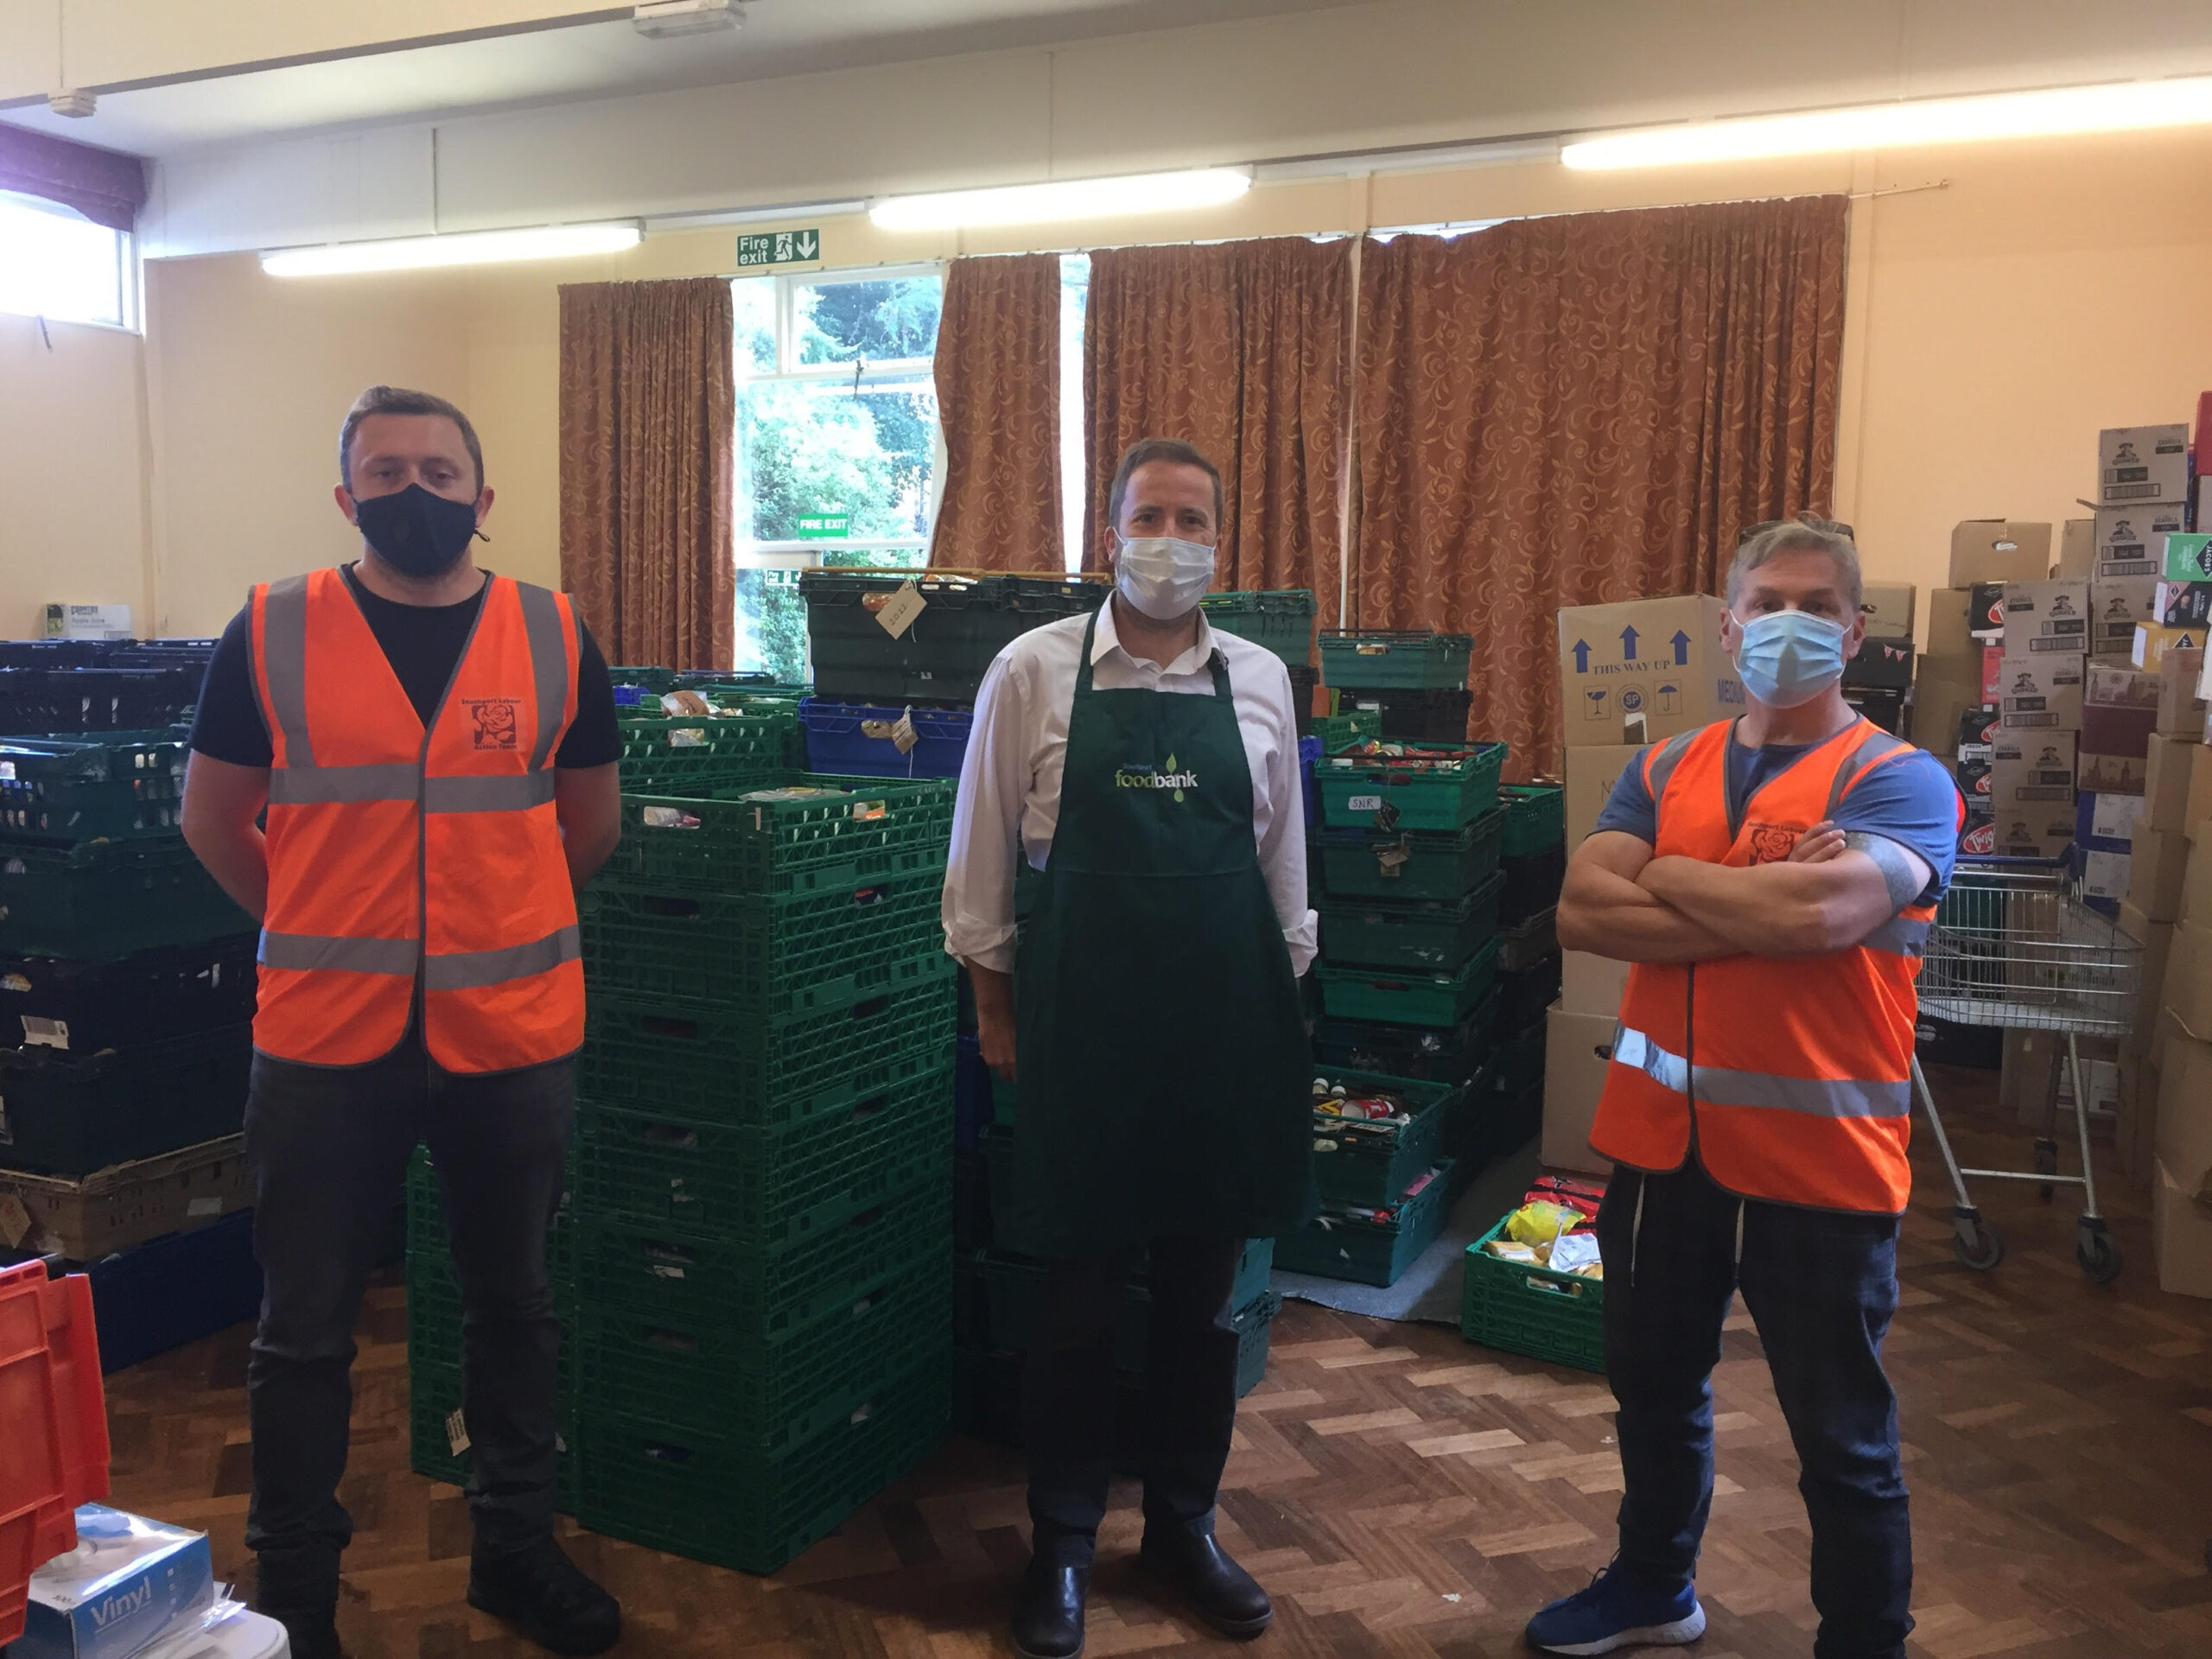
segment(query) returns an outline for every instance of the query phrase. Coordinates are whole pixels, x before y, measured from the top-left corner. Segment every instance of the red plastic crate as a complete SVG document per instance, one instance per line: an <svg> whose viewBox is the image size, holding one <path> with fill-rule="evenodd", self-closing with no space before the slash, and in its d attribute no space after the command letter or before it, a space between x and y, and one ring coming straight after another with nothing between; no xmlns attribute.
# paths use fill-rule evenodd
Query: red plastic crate
<svg viewBox="0 0 2212 1659"><path fill-rule="evenodd" d="M0 1646L22 1635L29 1576L35 1567L77 1546L74 1511L79 1504L107 1497L110 1449L89 1279L79 1274L49 1281L44 1262L34 1262L0 1270L0 1421L7 1429L0 1438Z"/></svg>

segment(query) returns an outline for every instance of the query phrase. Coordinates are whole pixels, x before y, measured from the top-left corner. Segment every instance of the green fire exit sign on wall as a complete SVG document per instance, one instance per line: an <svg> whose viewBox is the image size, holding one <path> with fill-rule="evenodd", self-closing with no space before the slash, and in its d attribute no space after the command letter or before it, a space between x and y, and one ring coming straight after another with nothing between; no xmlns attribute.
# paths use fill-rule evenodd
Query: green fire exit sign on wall
<svg viewBox="0 0 2212 1659"><path fill-rule="evenodd" d="M820 230L813 228L737 236L737 265L740 270L756 269L786 264L817 263L820 258Z"/></svg>

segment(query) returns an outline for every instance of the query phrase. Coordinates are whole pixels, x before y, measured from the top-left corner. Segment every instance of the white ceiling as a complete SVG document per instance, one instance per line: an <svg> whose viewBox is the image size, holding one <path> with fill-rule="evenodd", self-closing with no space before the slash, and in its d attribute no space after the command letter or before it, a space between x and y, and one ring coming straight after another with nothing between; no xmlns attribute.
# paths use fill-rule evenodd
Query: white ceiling
<svg viewBox="0 0 2212 1659"><path fill-rule="evenodd" d="M732 83L1352 5L1363 0L752 0L741 30L657 41L639 35L626 19L384 53L103 94L92 118L60 118L39 104L0 110L0 120L124 151L157 157L256 137L336 130L556 103Z"/></svg>

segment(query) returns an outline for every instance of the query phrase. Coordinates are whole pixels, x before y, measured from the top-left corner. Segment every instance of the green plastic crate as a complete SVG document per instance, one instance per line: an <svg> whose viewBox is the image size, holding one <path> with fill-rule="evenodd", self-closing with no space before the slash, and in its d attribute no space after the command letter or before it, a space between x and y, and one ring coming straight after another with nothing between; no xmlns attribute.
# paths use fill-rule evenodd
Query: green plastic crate
<svg viewBox="0 0 2212 1659"><path fill-rule="evenodd" d="M1314 593L1308 589L1224 592L1207 594L1199 602L1210 625L1219 632L1233 634L1268 649L1291 666L1306 669L1311 660L1316 608Z"/></svg>
<svg viewBox="0 0 2212 1659"><path fill-rule="evenodd" d="M726 893L777 895L851 891L875 880L928 869L942 873L948 851L957 779L858 779L797 772L780 774L761 788L809 788L827 792L798 799L747 799L753 790L707 800L624 796L622 839L606 867L610 875Z"/></svg>
<svg viewBox="0 0 2212 1659"><path fill-rule="evenodd" d="M1518 858L1563 845L1565 838L1565 792L1562 785L1549 784L1503 785L1498 792L1507 814L1501 844L1502 855Z"/></svg>
<svg viewBox="0 0 2212 1659"><path fill-rule="evenodd" d="M581 1143L576 1192L579 1209L600 1217L628 1218L685 1233L777 1248L830 1234L907 1187L934 1177L949 1186L953 1117L950 1049L940 1070L855 1104L836 1116L777 1131L691 1122L671 1116L579 1102L576 1134Z"/></svg>
<svg viewBox="0 0 2212 1659"><path fill-rule="evenodd" d="M586 979L594 990L753 1015L777 1021L830 1013L900 988L951 977L957 966L944 952L941 921L942 871L926 870L842 888L769 899L607 880L595 882L578 897Z"/></svg>
<svg viewBox="0 0 2212 1659"><path fill-rule="evenodd" d="M1471 635L1419 630L1323 631L1319 637L1325 684L1342 689L1457 688L1466 684L1472 641Z"/></svg>
<svg viewBox="0 0 2212 1659"><path fill-rule="evenodd" d="M93 736L0 737L0 835L74 842L164 833L178 829L188 743L164 733L104 733Z"/></svg>
<svg viewBox="0 0 2212 1659"><path fill-rule="evenodd" d="M1321 740L1323 755L1330 755L1359 742L1381 741L1381 712L1375 709L1347 709L1334 715L1314 717L1311 734Z"/></svg>
<svg viewBox="0 0 2212 1659"><path fill-rule="evenodd" d="M1315 777L1325 827L1343 830L1456 831L1497 806L1499 775L1508 750L1505 743L1491 742L1457 747L1406 746L1403 756L1338 754L1317 764Z"/></svg>
<svg viewBox="0 0 2212 1659"><path fill-rule="evenodd" d="M771 1453L797 1446L846 1417L885 1383L944 1351L952 1329L950 1239L939 1239L937 1249L869 1286L825 1315L771 1339L702 1300L689 1317L596 1298L582 1312L577 1336L579 1390L586 1414L686 1434L706 1434Z"/></svg>
<svg viewBox="0 0 2212 1659"><path fill-rule="evenodd" d="M1518 1033L1500 1035L1495 1045L1489 1070L1494 1094L1516 1097L1533 1089L1541 1090L1545 1072L1548 1029L1545 1020L1537 1020Z"/></svg>
<svg viewBox="0 0 2212 1659"><path fill-rule="evenodd" d="M1503 809L1496 808L1455 833L1403 832L1390 834L1351 830L1325 830L1320 840L1325 889L1328 897L1454 900L1473 891L1498 869Z"/></svg>
<svg viewBox="0 0 2212 1659"><path fill-rule="evenodd" d="M1497 931L1498 907L1504 884L1503 872L1492 874L1472 892L1455 901L1431 900L1396 903L1376 900L1363 904L1325 902L1319 907L1320 940L1325 960L1332 964L1400 969L1415 971L1453 971L1468 961Z"/></svg>
<svg viewBox="0 0 2212 1659"><path fill-rule="evenodd" d="M1411 1121L1405 1123L1340 1117L1316 1109L1313 1115L1313 1169L1319 1194L1325 1205L1384 1208L1434 1162L1446 1130L1465 1095L1459 1085L1396 1077L1338 1068L1316 1068L1329 1084L1344 1085L1353 1094L1389 1093L1403 1098Z"/></svg>
<svg viewBox="0 0 2212 1659"><path fill-rule="evenodd" d="M0 953L108 960L149 950L254 931L257 924L223 892L177 832L125 839L87 842L65 846L0 839Z"/></svg>
<svg viewBox="0 0 2212 1659"><path fill-rule="evenodd" d="M1314 970L1320 979L1325 1011L1330 1018L1455 1028L1474 1010L1495 980L1499 943L1495 933L1455 973L1414 976L1398 971L1322 964Z"/></svg>
<svg viewBox="0 0 2212 1659"><path fill-rule="evenodd" d="M467 1446L454 1450L454 1418L462 1409L462 1374L459 1366L425 1363L410 1360L409 1376L410 1466L416 1473L446 1484L465 1485L470 1471ZM569 1394L559 1402L556 1442L558 1453L554 1504L557 1513L574 1515L576 1510L580 1438L575 1399ZM458 1427L466 1433L465 1419Z"/></svg>
<svg viewBox="0 0 2212 1659"><path fill-rule="evenodd" d="M1502 1235L1507 1222L1503 1219L1467 1249L1463 1271L1462 1332L1470 1344L1550 1361L1602 1375L1605 1372L1603 1332L1604 1281L1508 1262L1486 1255L1482 1246Z"/></svg>
<svg viewBox="0 0 2212 1659"><path fill-rule="evenodd" d="M594 980L588 1007L586 1040L578 1062L578 1089L583 1096L618 1106L671 1110L687 1119L762 1127L786 1126L809 1121L938 1068L954 1031L954 1001L948 981L939 976L907 989L875 995L847 1007L772 1024L746 1014L702 1009L675 1000L636 1000L606 995Z"/></svg>
<svg viewBox="0 0 2212 1659"><path fill-rule="evenodd" d="M669 668L648 665L612 665L608 671L611 683L615 686L634 686L658 696L675 688L679 677L678 671Z"/></svg>
<svg viewBox="0 0 2212 1659"><path fill-rule="evenodd" d="M1281 1269L1386 1287L1394 1283L1440 1234L1450 1215L1454 1167L1450 1160L1439 1160L1419 1192L1403 1196L1394 1210L1356 1212L1332 1210L1277 1241L1276 1266Z"/></svg>
<svg viewBox="0 0 2212 1659"><path fill-rule="evenodd" d="M885 1387L830 1429L797 1447L772 1457L747 1443L696 1434L678 1435L613 1418L594 1417L584 1441L576 1517L590 1530L708 1563L757 1573L771 1573L836 1529L853 1511L912 1469L944 1440L950 1421L951 1358L949 1343L944 1353Z"/></svg>
<svg viewBox="0 0 2212 1659"><path fill-rule="evenodd" d="M648 715L621 719L620 779L625 793L683 796L766 784L794 766L798 742L797 710L765 708L739 715Z"/></svg>

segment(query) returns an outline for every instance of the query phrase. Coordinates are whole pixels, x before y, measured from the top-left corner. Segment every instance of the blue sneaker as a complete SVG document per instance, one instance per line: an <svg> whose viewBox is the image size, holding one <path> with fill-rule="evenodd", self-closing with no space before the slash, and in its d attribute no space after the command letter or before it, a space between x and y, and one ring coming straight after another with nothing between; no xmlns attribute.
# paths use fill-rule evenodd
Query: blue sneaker
<svg viewBox="0 0 2212 1659"><path fill-rule="evenodd" d="M1547 1652L1573 1656L1600 1656L1628 1646L1687 1644L1702 1637L1707 1621L1690 1581L1665 1590L1637 1582L1616 1562L1608 1566L1584 1591L1549 1605L1531 1618L1524 1637L1530 1646Z"/></svg>

